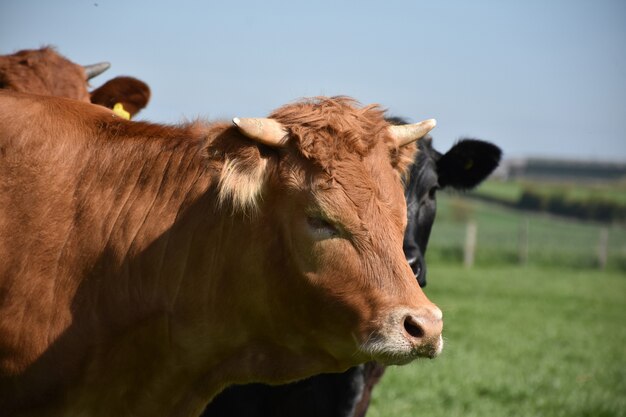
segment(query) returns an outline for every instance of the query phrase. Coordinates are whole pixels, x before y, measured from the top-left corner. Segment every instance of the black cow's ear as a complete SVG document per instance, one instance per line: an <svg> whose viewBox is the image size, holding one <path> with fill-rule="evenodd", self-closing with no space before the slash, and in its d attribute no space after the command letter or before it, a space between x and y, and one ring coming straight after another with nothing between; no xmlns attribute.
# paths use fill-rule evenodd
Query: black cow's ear
<svg viewBox="0 0 626 417"><path fill-rule="evenodd" d="M451 187L462 190L467 190L475 187L487 177L499 164L502 152L500 148L491 143L479 140L471 139L463 139L457 143L437 161L437 170L440 188Z"/></svg>

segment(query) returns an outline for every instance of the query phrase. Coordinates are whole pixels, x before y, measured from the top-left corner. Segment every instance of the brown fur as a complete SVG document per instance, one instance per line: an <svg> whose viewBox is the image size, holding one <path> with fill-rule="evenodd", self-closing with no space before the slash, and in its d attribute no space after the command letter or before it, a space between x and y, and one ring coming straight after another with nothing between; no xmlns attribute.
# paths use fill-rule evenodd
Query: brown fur
<svg viewBox="0 0 626 417"><path fill-rule="evenodd" d="M330 98L320 97L304 100L278 109L269 116L278 120L289 130L296 141L299 149L303 156L314 161L327 171L332 171L332 164L334 160L344 158L346 154L353 154L363 158L381 138L393 149L392 141L384 132L388 125L384 118L384 110L376 105L362 107L354 100L348 97L339 96ZM399 152L392 151L392 165L403 172L413 160L416 149L414 144L401 148Z"/></svg>
<svg viewBox="0 0 626 417"><path fill-rule="evenodd" d="M143 81L130 77L123 76L114 78L95 90L91 94L87 91L89 86L82 66L74 63L61 55L53 47L46 47L36 50L22 50L13 54L0 56L0 88L25 93L64 97L100 105L112 109L116 103L122 103L125 110L133 116L146 106L150 98L150 89Z"/></svg>
<svg viewBox="0 0 626 417"><path fill-rule="evenodd" d="M10 55L0 56L0 88L27 93L72 98L80 101L89 102L89 96L85 73L81 66L73 63L59 54L52 47L45 47L38 50L23 50Z"/></svg>
<svg viewBox="0 0 626 417"><path fill-rule="evenodd" d="M150 89L147 84L142 81L132 77L120 76L108 81L100 87L91 92L91 102L112 109L116 103L121 103L126 111L130 113L131 117L137 113L148 104L150 97Z"/></svg>
<svg viewBox="0 0 626 417"><path fill-rule="evenodd" d="M124 121L102 108L62 98L34 96L0 90L0 270L0 410L9 415L65 416L82 415L197 415L213 395L229 384L255 382L281 383L324 372L336 372L372 358L387 363L403 363L420 355L431 356L442 325L414 278L401 250L406 211L399 171L392 166L391 148L376 114L345 99L316 99L317 106L343 109L349 123L368 138L351 135L336 111L334 122L315 126L286 122L300 137L281 150L269 149L245 137L233 125L221 123L168 126ZM255 184L259 207L254 217L219 205L228 160L233 162L234 183L244 180ZM423 319L426 333L420 340L407 338L402 323L406 311ZM340 236L321 239L308 223L311 215L323 218L334 224ZM372 123L382 128L376 136L366 130ZM292 114L289 105L275 114ZM344 132L331 140L329 130Z"/></svg>
<svg viewBox="0 0 626 417"><path fill-rule="evenodd" d="M416 148L414 144L397 148L385 130L388 125L384 118L384 111L376 105L362 107L353 99L346 97L318 97L300 101L277 109L270 116L283 124L291 134L292 146L310 163L326 172L332 179L334 169L333 164L337 161L354 158L363 159L380 140L389 147L391 164L404 179L408 167L414 159ZM265 179L264 174L266 167L257 148L241 147L236 160L225 160L223 175L220 180L220 202L231 201L235 209L252 212L256 209Z"/></svg>

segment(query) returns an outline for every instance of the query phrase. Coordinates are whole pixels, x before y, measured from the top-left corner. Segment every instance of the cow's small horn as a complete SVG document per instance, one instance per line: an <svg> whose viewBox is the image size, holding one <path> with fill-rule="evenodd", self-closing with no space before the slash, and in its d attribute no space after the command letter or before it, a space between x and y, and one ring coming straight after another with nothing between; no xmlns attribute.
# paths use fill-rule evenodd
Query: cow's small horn
<svg viewBox="0 0 626 417"><path fill-rule="evenodd" d="M285 146L288 136L287 130L276 120L268 118L234 118L233 122L244 135L259 142L269 146L276 147Z"/></svg>
<svg viewBox="0 0 626 417"><path fill-rule="evenodd" d="M83 66L83 68L85 72L87 80L89 80L99 75L105 71L110 68L111 64L108 62L103 62L99 63L85 66Z"/></svg>
<svg viewBox="0 0 626 417"><path fill-rule="evenodd" d="M421 139L436 126L436 119L428 119L418 123L392 126L388 126L388 132L394 139L399 147Z"/></svg>

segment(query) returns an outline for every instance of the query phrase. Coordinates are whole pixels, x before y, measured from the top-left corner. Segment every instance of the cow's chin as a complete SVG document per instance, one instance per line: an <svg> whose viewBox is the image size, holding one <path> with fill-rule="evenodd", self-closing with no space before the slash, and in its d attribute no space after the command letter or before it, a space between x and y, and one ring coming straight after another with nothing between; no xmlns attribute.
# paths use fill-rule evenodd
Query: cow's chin
<svg viewBox="0 0 626 417"><path fill-rule="evenodd" d="M416 343L412 340L401 335L396 335L392 337L380 335L376 335L369 338L361 347L362 351L376 361L384 365L403 365L419 358L425 358L434 359L442 352L444 343L441 335L431 340L423 340L422 343Z"/></svg>

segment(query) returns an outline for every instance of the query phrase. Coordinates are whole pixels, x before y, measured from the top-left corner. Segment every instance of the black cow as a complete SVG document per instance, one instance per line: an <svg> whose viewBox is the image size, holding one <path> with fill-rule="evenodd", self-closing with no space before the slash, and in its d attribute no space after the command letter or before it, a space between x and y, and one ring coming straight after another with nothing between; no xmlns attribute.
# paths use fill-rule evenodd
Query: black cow
<svg viewBox="0 0 626 417"><path fill-rule="evenodd" d="M229 387L214 399L205 410L201 417L364 417L368 408L372 389L384 372L384 366L371 362L350 369L344 373L318 375L295 383L278 386L255 384ZM493 144L481 140L467 139L459 141L444 155L433 149L431 137L418 142L419 151L412 167L405 193L407 204L408 223L404 240L404 252L421 287L426 286L426 267L424 256L436 212L436 190L448 187L460 190L468 190L478 185L498 166L502 151ZM404 119L390 118L390 123L405 124Z"/></svg>

